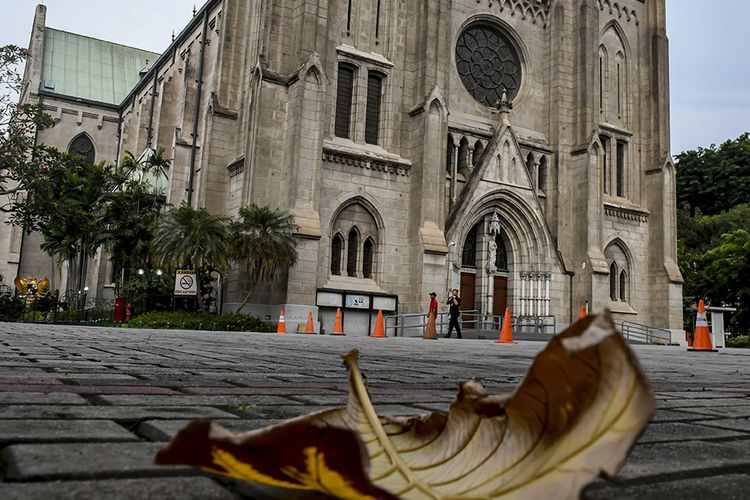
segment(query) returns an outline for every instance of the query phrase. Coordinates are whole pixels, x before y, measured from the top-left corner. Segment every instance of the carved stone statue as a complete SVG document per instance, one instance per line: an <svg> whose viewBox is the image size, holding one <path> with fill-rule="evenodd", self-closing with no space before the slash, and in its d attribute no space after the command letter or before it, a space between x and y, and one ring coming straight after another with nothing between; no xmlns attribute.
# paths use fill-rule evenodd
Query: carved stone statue
<svg viewBox="0 0 750 500"><path fill-rule="evenodd" d="M496 236L501 233L500 219L498 209L496 208L493 213L490 223L489 230L489 235Z"/></svg>
<svg viewBox="0 0 750 500"><path fill-rule="evenodd" d="M493 238L488 245L488 257L487 270L489 274L493 274L497 272L496 261L497 249L497 245Z"/></svg>

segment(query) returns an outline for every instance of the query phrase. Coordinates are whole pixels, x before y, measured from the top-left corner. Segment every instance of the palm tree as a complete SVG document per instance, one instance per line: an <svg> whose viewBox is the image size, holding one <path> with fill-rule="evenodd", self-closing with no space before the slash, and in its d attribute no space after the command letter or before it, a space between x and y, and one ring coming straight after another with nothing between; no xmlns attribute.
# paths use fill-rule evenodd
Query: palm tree
<svg viewBox="0 0 750 500"><path fill-rule="evenodd" d="M235 260L239 261L247 259L247 269L251 282L250 290L238 310L239 313L247 304L259 282L271 280L279 269L284 267L293 266L297 260L297 256L295 232L298 228L290 214L284 210L258 206L253 203L240 209L238 218L231 223L232 245Z"/></svg>
<svg viewBox="0 0 750 500"><path fill-rule="evenodd" d="M196 270L199 276L214 271L224 274L228 271L231 248L227 228L228 218L210 214L205 208L195 209L184 203L178 208L173 208L160 217L154 229L153 240L153 249L158 261L165 266L176 268L187 266Z"/></svg>

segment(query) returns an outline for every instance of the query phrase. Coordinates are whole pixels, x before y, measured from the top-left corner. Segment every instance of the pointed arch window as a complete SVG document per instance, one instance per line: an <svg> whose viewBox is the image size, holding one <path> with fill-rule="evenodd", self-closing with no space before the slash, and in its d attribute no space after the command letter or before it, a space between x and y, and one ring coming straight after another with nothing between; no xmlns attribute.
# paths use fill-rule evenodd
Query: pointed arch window
<svg viewBox="0 0 750 500"><path fill-rule="evenodd" d="M474 146L473 152L472 163L475 168L478 164L484 151L484 146L481 141L477 141Z"/></svg>
<svg viewBox="0 0 750 500"><path fill-rule="evenodd" d="M352 109L354 94L354 85L356 69L352 64L340 63L338 68L337 91L335 125L335 136L343 138L350 138L351 132L351 127Z"/></svg>
<svg viewBox="0 0 750 500"><path fill-rule="evenodd" d="M341 259L344 245L344 241L342 236L337 233L334 237L332 241L331 254L331 263L330 267L332 275L341 275Z"/></svg>
<svg viewBox="0 0 750 500"><path fill-rule="evenodd" d="M468 141L465 137L461 139L459 144L458 161L458 171L465 171L468 167L468 158L469 146Z"/></svg>
<svg viewBox="0 0 750 500"><path fill-rule="evenodd" d="M359 232L355 225L350 231L348 236L347 251L347 275L350 277L357 277L357 267L359 244Z"/></svg>
<svg viewBox="0 0 750 500"><path fill-rule="evenodd" d="M538 181L536 175L536 166L534 157L532 153L528 153L526 160L526 166L530 177L532 182L532 186L534 189L538 189Z"/></svg>
<svg viewBox="0 0 750 500"><path fill-rule="evenodd" d="M446 163L446 170L448 174L452 175L453 171L454 159L456 147L452 137L449 133L447 140L447 149L446 156L447 154Z"/></svg>
<svg viewBox="0 0 750 500"><path fill-rule="evenodd" d="M469 267L476 267L476 254L477 246L478 224L469 233L465 241L462 253L462 266Z"/></svg>
<svg viewBox="0 0 750 500"><path fill-rule="evenodd" d="M495 236L496 250L496 260L495 265L498 271L503 272L508 272L508 257L506 248L502 238L500 234Z"/></svg>
<svg viewBox="0 0 750 500"><path fill-rule="evenodd" d="M538 170L538 184L539 184L538 188L544 192L547 188L547 180L548 174L547 169L548 169L546 156L542 156L539 163Z"/></svg>
<svg viewBox="0 0 750 500"><path fill-rule="evenodd" d="M617 264L613 262L610 267L610 277L609 275L610 282L610 298L613 302L618 300L617 294L618 290L617 284L618 274L618 269Z"/></svg>
<svg viewBox="0 0 750 500"><path fill-rule="evenodd" d="M619 291L620 295L619 297L621 302L627 302L628 277L627 273L624 269L620 274L619 279Z"/></svg>
<svg viewBox="0 0 750 500"><path fill-rule="evenodd" d="M82 157L87 163L91 164L95 163L95 149L93 143L88 136L84 134L80 134L72 141L68 150L69 153Z"/></svg>
<svg viewBox="0 0 750 500"><path fill-rule="evenodd" d="M367 96L367 101L365 121L365 143L376 145L379 143L379 136L381 117L382 91L385 75L378 72L371 71L368 73Z"/></svg>
<svg viewBox="0 0 750 500"><path fill-rule="evenodd" d="M374 252L375 246L374 242L372 238L367 238L363 246L363 278L372 278L373 274Z"/></svg>

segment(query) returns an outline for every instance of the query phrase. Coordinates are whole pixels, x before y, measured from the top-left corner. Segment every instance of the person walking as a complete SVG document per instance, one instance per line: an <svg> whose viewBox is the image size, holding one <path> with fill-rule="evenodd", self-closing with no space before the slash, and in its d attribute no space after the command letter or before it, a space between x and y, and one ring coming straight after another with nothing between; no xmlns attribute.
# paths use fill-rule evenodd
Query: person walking
<svg viewBox="0 0 750 500"><path fill-rule="evenodd" d="M430 304L428 314L427 324L423 339L437 340L436 321L438 313L438 305L435 292L432 292L429 294L430 298Z"/></svg>
<svg viewBox="0 0 750 500"><path fill-rule="evenodd" d="M462 335L461 328L459 323L461 298L458 295L458 289L453 289L447 301L447 305L449 305L449 327L447 335L443 338L450 338L455 327L458 339L462 339Z"/></svg>

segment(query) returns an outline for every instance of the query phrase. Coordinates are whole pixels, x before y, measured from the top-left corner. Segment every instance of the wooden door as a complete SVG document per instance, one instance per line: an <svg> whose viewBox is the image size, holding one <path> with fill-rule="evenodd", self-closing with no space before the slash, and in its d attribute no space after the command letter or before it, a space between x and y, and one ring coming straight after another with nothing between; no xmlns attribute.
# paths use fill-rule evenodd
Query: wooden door
<svg viewBox="0 0 750 500"><path fill-rule="evenodd" d="M460 293L461 301L460 310L465 311L475 310L476 275L472 273L462 273L461 278ZM475 324L473 321L469 322L463 321L463 328L475 328ZM475 316L470 316L464 319L475 319Z"/></svg>
<svg viewBox="0 0 750 500"><path fill-rule="evenodd" d="M494 279L493 306L493 315L498 316L504 315L507 307L507 292L508 278L506 277L495 276Z"/></svg>

